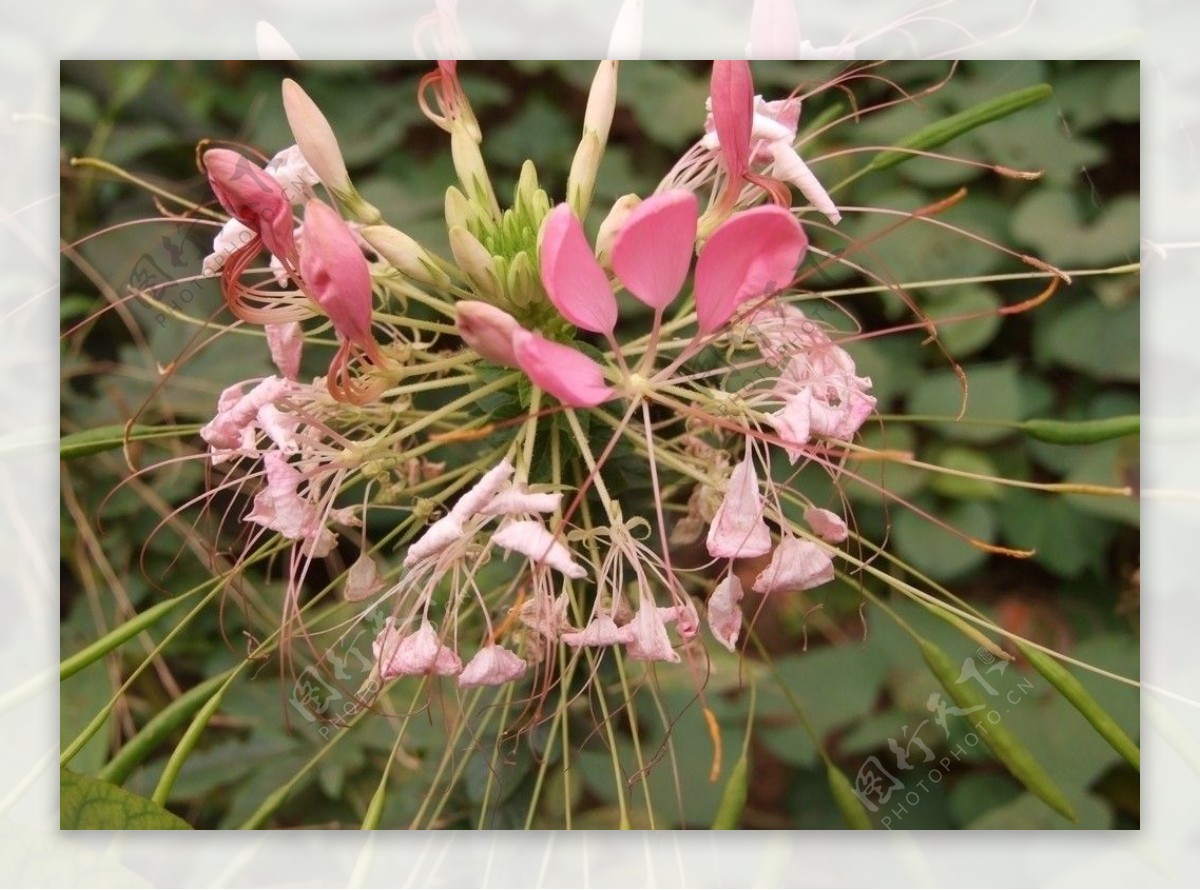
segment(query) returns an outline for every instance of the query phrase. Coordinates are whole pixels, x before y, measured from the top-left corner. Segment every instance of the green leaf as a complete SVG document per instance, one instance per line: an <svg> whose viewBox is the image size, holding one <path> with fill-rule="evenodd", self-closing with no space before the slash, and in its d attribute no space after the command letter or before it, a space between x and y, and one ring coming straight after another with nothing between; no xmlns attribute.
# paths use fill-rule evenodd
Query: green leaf
<svg viewBox="0 0 1200 890"><path fill-rule="evenodd" d="M193 435L200 429L198 424L151 426L136 425L130 428L127 437L125 425L115 424L68 434L60 438L60 457L66 461L122 447L126 441L143 441L161 438L174 438Z"/></svg>
<svg viewBox="0 0 1200 890"><path fill-rule="evenodd" d="M1135 261L1139 254L1140 201L1136 198L1124 195L1106 203L1094 219L1085 219L1074 192L1063 190L1040 189L1029 194L1016 208L1011 219L1012 233L1016 238L1036 248L1045 261L1065 266L1075 264L1094 265L1115 261Z"/></svg>
<svg viewBox="0 0 1200 890"><path fill-rule="evenodd" d="M1034 351L1039 361L1059 364L1102 381L1137 381L1140 376L1140 301L1133 301L1111 309L1098 300L1088 299L1068 308L1051 321L1035 328Z"/></svg>
<svg viewBox="0 0 1200 890"><path fill-rule="evenodd" d="M112 784L62 768L60 772L60 829L135 830L190 830L191 826L177 816L147 800Z"/></svg>
<svg viewBox="0 0 1200 890"><path fill-rule="evenodd" d="M901 556L939 581L960 576L982 565L988 557L984 551L926 518L906 510L897 514L894 525L896 549ZM996 516L992 505L970 501L953 503L943 507L932 507L923 500L922 506L948 526L977 540L992 543L996 536Z"/></svg>
<svg viewBox="0 0 1200 890"><path fill-rule="evenodd" d="M970 365L963 368L967 379L966 409L963 418L1005 422L1021 420L1022 400L1018 365L1014 360L1000 363ZM927 374L917 385L908 402L908 411L914 415L957 416L963 402L963 387L958 377L951 369ZM1012 435L1012 430L1003 426L988 426L972 424L940 422L932 425L939 433L950 438L979 442L990 442Z"/></svg>
<svg viewBox="0 0 1200 890"><path fill-rule="evenodd" d="M1048 84L1041 84L1009 93L940 120L924 127L899 142L896 147L919 150L930 150L983 125L1006 117L1050 97L1052 90ZM887 169L915 157L911 153L900 151L884 151L874 157L865 170L872 171Z"/></svg>

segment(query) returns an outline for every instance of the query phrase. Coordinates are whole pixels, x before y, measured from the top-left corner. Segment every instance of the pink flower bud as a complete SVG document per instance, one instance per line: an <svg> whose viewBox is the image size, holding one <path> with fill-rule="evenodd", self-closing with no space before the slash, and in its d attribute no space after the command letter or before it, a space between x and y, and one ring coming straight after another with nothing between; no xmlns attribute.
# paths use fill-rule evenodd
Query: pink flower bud
<svg viewBox="0 0 1200 890"><path fill-rule="evenodd" d="M348 225L336 211L315 197L305 205L304 235L300 260L300 270L308 293L331 320L335 329L343 338L366 348L372 348L374 343L371 333L372 292L369 267L356 238Z"/></svg>
<svg viewBox="0 0 1200 890"><path fill-rule="evenodd" d="M513 335L523 329L515 319L503 310L482 301L465 300L456 304L456 327L463 341L483 358L496 364L513 368L519 367L513 348Z"/></svg>
<svg viewBox="0 0 1200 890"><path fill-rule="evenodd" d="M293 258L295 254L294 227L291 203L281 185L262 168L246 157L228 149L217 148L206 151L203 156L203 163L214 193L224 209L233 217L258 234L266 247L272 254L283 259Z"/></svg>

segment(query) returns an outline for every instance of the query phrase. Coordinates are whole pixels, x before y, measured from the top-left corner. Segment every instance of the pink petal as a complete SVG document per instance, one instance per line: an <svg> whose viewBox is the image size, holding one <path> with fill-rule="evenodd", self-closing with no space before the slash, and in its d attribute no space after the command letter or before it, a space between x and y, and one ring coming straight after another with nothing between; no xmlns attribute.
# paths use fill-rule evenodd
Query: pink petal
<svg viewBox="0 0 1200 890"><path fill-rule="evenodd" d="M715 639L731 652L735 650L743 618L742 612L738 603L743 599L744 593L742 585L738 577L731 573L715 588L708 601L707 606L708 623Z"/></svg>
<svg viewBox="0 0 1200 890"><path fill-rule="evenodd" d="M399 676L428 674L451 675L461 673L462 662L454 651L441 644L436 632L428 622L424 622L416 632L401 639L390 618L388 623L374 642L373 649L379 664L380 676L385 681Z"/></svg>
<svg viewBox="0 0 1200 890"><path fill-rule="evenodd" d="M628 656L634 660L654 660L670 662L680 662L680 656L672 647L664 624L658 613L658 609L651 604L642 606L633 620L626 627L631 629L632 636L626 643Z"/></svg>
<svg viewBox="0 0 1200 890"><path fill-rule="evenodd" d="M810 507L805 510L804 517L805 521L815 533L823 539L831 543L840 543L848 537L848 529L845 521L839 516L831 511L822 508Z"/></svg>
<svg viewBox="0 0 1200 890"><path fill-rule="evenodd" d="M562 492L528 492L523 486L510 488L497 494L478 512L489 516L540 513L553 513L561 507Z"/></svg>
<svg viewBox="0 0 1200 890"><path fill-rule="evenodd" d="M276 366L285 378L295 380L298 374L303 344L303 331L299 322L291 321L277 324L266 324L264 328L271 357Z"/></svg>
<svg viewBox="0 0 1200 890"><path fill-rule="evenodd" d="M461 522L466 522L488 505L501 490L514 473L514 467L507 458L503 458L496 466L488 470L468 491L463 494L448 514Z"/></svg>
<svg viewBox="0 0 1200 890"><path fill-rule="evenodd" d="M774 164L774 174L776 178L792 183L815 208L829 218L833 224L840 223L841 215L836 206L826 191L789 142L778 141L771 144L770 150Z"/></svg>
<svg viewBox="0 0 1200 890"><path fill-rule="evenodd" d="M463 538L464 532L461 522L455 515L445 515L430 525L423 535L410 546L403 563L405 567L410 567L423 560L439 554L452 544Z"/></svg>
<svg viewBox="0 0 1200 890"><path fill-rule="evenodd" d="M788 210L774 205L753 208L734 214L715 231L701 252L696 271L696 304L699 328L702 333L711 333L727 322L738 305L747 300L772 294L789 286L807 246L807 238L799 223Z"/></svg>
<svg viewBox="0 0 1200 890"><path fill-rule="evenodd" d="M748 168L753 115L753 83L749 64L744 60L716 60L713 65L710 90L714 123L727 173L731 178L741 180Z"/></svg>
<svg viewBox="0 0 1200 890"><path fill-rule="evenodd" d="M779 591L789 591L809 589L833 580L834 570L831 558L823 548L813 542L788 536L782 539L772 556L770 564L756 579L753 586L754 591L767 594Z"/></svg>
<svg viewBox="0 0 1200 890"><path fill-rule="evenodd" d="M269 251L278 258L293 258L295 253L292 205L279 183L262 168L246 157L228 149L214 148L203 153L203 164L216 197L226 211L258 234Z"/></svg>
<svg viewBox="0 0 1200 890"><path fill-rule="evenodd" d="M581 225L568 204L560 204L549 213L543 226L540 254L541 278L551 301L563 317L578 327L591 332L612 334L617 320L617 302L604 272L588 244Z"/></svg>
<svg viewBox="0 0 1200 890"><path fill-rule="evenodd" d="M784 447L793 465L803 453L803 446L807 444L811 436L812 408L813 402L811 390L807 385L789 398L782 409L768 416L767 420L775 429L779 437L786 443Z"/></svg>
<svg viewBox="0 0 1200 890"><path fill-rule="evenodd" d="M760 556L770 551L772 543L771 533L763 518L763 501L758 489L758 481L751 458L747 457L733 470L724 497L711 525L707 539L708 552L714 557L729 558Z"/></svg>
<svg viewBox="0 0 1200 890"><path fill-rule="evenodd" d="M500 309L482 301L464 300L456 303L456 327L463 341L483 358L496 364L508 367L517 367L512 345L512 335L522 328L512 316Z"/></svg>
<svg viewBox="0 0 1200 890"><path fill-rule="evenodd" d="M698 204L694 193L684 190L671 190L652 196L632 210L615 238L612 254L612 267L623 285L636 297L656 310L662 310L677 296L687 277L694 249L697 228Z"/></svg>
<svg viewBox="0 0 1200 890"><path fill-rule="evenodd" d="M335 210L314 197L306 205L300 267L305 284L314 299L329 318L340 335L350 341L362 345L373 342L371 333L372 293L369 266L350 227Z"/></svg>
<svg viewBox="0 0 1200 890"><path fill-rule="evenodd" d="M496 645L489 645L481 649L467 664L458 678L457 683L462 689L486 685L499 685L514 680L522 675L527 667L526 661L503 647Z"/></svg>
<svg viewBox="0 0 1200 890"><path fill-rule="evenodd" d="M564 404L574 407L594 407L614 397L614 390L604 383L603 368L589 357L568 346L550 341L535 333L522 330L513 335L514 352L517 362L534 384L555 396Z"/></svg>

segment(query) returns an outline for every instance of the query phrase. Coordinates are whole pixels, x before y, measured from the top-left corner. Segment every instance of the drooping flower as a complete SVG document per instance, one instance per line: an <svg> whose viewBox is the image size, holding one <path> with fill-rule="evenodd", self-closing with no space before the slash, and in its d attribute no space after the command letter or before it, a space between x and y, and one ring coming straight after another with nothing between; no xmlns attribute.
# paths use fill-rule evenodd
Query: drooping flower
<svg viewBox="0 0 1200 890"><path fill-rule="evenodd" d="M707 602L707 616L709 627L715 639L731 652L735 650L743 619L742 611L739 604L744 596L743 587L737 575L730 572L714 589Z"/></svg>
<svg viewBox="0 0 1200 890"><path fill-rule="evenodd" d="M463 669L461 660L454 651L443 644L430 623L423 620L418 630L406 636L395 627L395 618L388 617L384 628L373 643L373 651L378 663L381 680L387 681L400 676L429 674L443 676L459 674Z"/></svg>
<svg viewBox="0 0 1200 890"><path fill-rule="evenodd" d="M511 651L501 646L492 644L482 647L463 669L457 680L459 687L468 688L489 685L500 685L519 678L527 670L527 662Z"/></svg>
<svg viewBox="0 0 1200 890"><path fill-rule="evenodd" d="M810 507L805 510L804 517L805 521L815 533L823 539L831 543L840 543L848 537L848 530L846 522L841 517L829 510L821 508Z"/></svg>
<svg viewBox="0 0 1200 890"><path fill-rule="evenodd" d="M739 558L760 556L770 551L772 544L771 532L764 520L764 505L752 459L747 455L734 469L730 477L724 497L711 524L706 543L711 556L721 558Z"/></svg>
<svg viewBox="0 0 1200 890"><path fill-rule="evenodd" d="M835 575L832 561L827 551L814 542L797 538L785 534L772 555L770 565L754 580L753 591L768 594L780 591L806 590L831 581Z"/></svg>
<svg viewBox="0 0 1200 890"><path fill-rule="evenodd" d="M665 624L656 607L651 604L643 603L632 621L627 626L630 630L629 637L625 642L627 655L634 660L652 660L676 663L680 661L680 656L671 645Z"/></svg>
<svg viewBox="0 0 1200 890"><path fill-rule="evenodd" d="M286 538L303 542L305 554L314 557L326 557L336 543L336 535L327 528L327 522L354 523L353 510L324 510L301 491L305 486L305 475L288 461L288 457L277 451L268 451L263 458L266 480L266 486L255 496L253 508L243 519L278 532Z"/></svg>

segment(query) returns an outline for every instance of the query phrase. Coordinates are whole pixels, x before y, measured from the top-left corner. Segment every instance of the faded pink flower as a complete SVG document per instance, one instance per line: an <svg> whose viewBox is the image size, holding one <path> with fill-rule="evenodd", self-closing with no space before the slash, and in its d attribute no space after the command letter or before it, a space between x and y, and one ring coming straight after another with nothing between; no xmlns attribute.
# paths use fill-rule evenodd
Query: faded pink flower
<svg viewBox="0 0 1200 890"><path fill-rule="evenodd" d="M739 604L744 596L742 584L736 574L730 573L713 591L707 602L707 616L709 627L715 639L731 652L735 651L743 619L742 611Z"/></svg>
<svg viewBox="0 0 1200 890"><path fill-rule="evenodd" d="M489 685L499 685L517 679L527 670L527 662L504 647L495 644L482 647L463 669L457 680L458 685L462 688L468 688Z"/></svg>
<svg viewBox="0 0 1200 890"><path fill-rule="evenodd" d="M752 459L747 455L734 469L729 480L724 497L711 524L707 539L707 549L714 558L738 558L760 556L770 551L772 543L771 533L763 518L764 505Z"/></svg>
<svg viewBox="0 0 1200 890"><path fill-rule="evenodd" d="M831 558L823 548L813 542L785 535L772 555L770 565L754 580L753 591L768 594L780 591L790 591L810 589L833 580L835 574Z"/></svg>
<svg viewBox="0 0 1200 890"><path fill-rule="evenodd" d="M429 674L445 676L459 674L463 668L460 658L455 652L442 644L436 632L428 621L423 620L419 630L405 637L394 627L394 618L388 617L384 628L373 643L373 652L377 660L381 679L387 681L400 676Z"/></svg>
<svg viewBox="0 0 1200 890"><path fill-rule="evenodd" d="M319 506L301 495L300 490L305 481L304 475L280 452L270 451L263 456L266 485L255 497L252 510L244 517L245 521L253 522L275 531L287 538L305 542L304 552L311 557L327 556L336 543L336 535L326 528L326 516ZM352 512L347 510L332 510L328 516L329 521L352 522Z"/></svg>
<svg viewBox="0 0 1200 890"><path fill-rule="evenodd" d="M633 632L629 625L618 626L611 616L603 613L597 615L580 631L563 633L561 637L562 642L574 647L595 646L610 646L630 642Z"/></svg>
<svg viewBox="0 0 1200 890"><path fill-rule="evenodd" d="M283 418L273 404L288 395L292 383L277 377L269 377L257 384L249 393L243 394L241 384L226 388L219 398L217 415L200 430L200 435L210 446L210 458L214 464L218 464L238 454L254 452L256 439L255 426L262 426L280 449L295 451L294 432L296 423L294 418Z"/></svg>
<svg viewBox="0 0 1200 890"><path fill-rule="evenodd" d="M639 609L633 620L627 626L630 636L626 643L626 652L631 659L662 661L676 663L680 661L680 655L672 648L666 628L657 608L652 603L645 603Z"/></svg>

